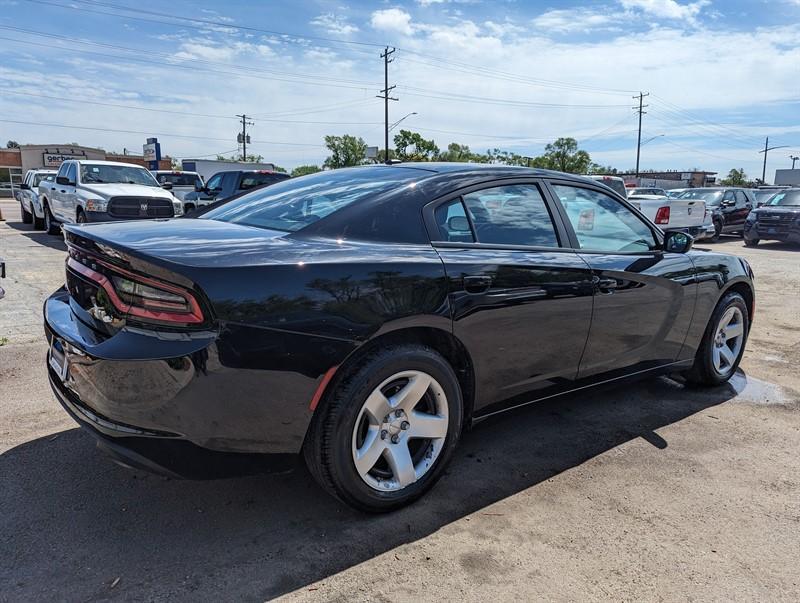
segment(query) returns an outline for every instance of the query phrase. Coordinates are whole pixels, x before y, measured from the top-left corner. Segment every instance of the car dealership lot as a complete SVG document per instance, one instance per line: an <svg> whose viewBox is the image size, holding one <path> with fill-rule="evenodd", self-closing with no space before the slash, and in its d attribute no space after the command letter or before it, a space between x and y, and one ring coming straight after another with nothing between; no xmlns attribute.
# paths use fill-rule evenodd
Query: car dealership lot
<svg viewBox="0 0 800 603"><path fill-rule="evenodd" d="M7 223L0 223L0 254L8 263L7 296L0 305L0 381L0 546L0 600L55 598L228 598L263 599L281 595L304 599L476 599L488 596L564 599L799 599L800 587L795 564L800 551L800 383L795 364L800 353L799 248L769 243L747 250L739 238L725 237L715 247L746 256L756 273L757 303L754 327L740 374L730 385L714 390L687 390L669 379L655 379L628 387L549 401L490 421L478 427L480 438L467 434L447 475L426 498L400 512L380 517L361 516L322 494L303 468L288 476L254 476L203 482L172 481L115 466L77 428L57 404L46 382L40 308L45 297L63 282L64 243L20 223L18 205L0 201Z"/></svg>

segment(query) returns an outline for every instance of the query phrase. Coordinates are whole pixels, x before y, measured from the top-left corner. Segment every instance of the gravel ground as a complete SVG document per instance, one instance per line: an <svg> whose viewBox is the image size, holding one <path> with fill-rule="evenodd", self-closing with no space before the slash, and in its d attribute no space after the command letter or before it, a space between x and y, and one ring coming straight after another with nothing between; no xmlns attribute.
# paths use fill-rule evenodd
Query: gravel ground
<svg viewBox="0 0 800 603"><path fill-rule="evenodd" d="M321 493L303 468L286 476L254 476L212 481L175 481L117 467L103 456L57 405L46 382L40 312L43 299L63 281L64 243L21 224L17 205L1 200L0 255L9 263L0 310L0 601L61 600L264 600L276 597L316 601L543 599L556 600L800 600L800 468L800 378L793 362L800 354L800 248L771 243L750 250L732 236L711 247L746 256L757 274L756 320L741 371L728 386L698 393L665 378L549 401L490 420L466 436L447 475L428 496L410 508L381 518L358 515Z"/></svg>

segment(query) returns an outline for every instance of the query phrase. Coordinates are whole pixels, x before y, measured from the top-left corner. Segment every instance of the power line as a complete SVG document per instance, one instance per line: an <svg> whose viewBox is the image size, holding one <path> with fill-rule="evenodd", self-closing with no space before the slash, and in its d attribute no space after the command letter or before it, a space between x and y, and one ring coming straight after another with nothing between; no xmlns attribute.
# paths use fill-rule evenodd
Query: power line
<svg viewBox="0 0 800 603"><path fill-rule="evenodd" d="M102 56L104 58L111 58L156 65L160 67L180 68L190 66L197 70L238 76L303 84L324 85L328 86L363 90L374 86L375 82L330 77L292 72L284 72L276 70L197 59L184 59L177 61L175 55L142 49L85 40L73 37L4 25L0 25L0 29L57 40L73 44L79 44L104 48L137 54L136 57L103 54L80 49L69 48L70 52L78 52ZM28 40L0 37L13 42L41 46L52 49L51 45L45 45ZM138 55L144 55L160 57L167 62L141 59ZM195 65L221 66L238 71L202 68ZM254 72L266 74L272 77L250 75Z"/></svg>
<svg viewBox="0 0 800 603"><path fill-rule="evenodd" d="M0 123L9 123L23 125L94 131L133 134L151 136L155 135L167 138L181 138L198 140L217 141L228 142L229 138L220 138L172 133L106 128L49 123L4 119L0 119ZM278 145L282 145L321 148L326 145L317 144L277 141L261 141L255 140L253 144Z"/></svg>
<svg viewBox="0 0 800 603"><path fill-rule="evenodd" d="M229 115L209 114L197 113L180 110L175 110L161 109L130 105L125 104L109 103L89 100L85 98L65 98L5 89L3 94L19 95L50 100L58 102L74 103L84 105L86 104L152 112L163 113L177 115L199 117L213 119L224 119L229 120L238 118ZM264 118L260 121L291 124L339 125L374 125L382 122L352 122L332 121L288 120Z"/></svg>
<svg viewBox="0 0 800 603"><path fill-rule="evenodd" d="M298 40L320 41L348 45L372 47L383 47L382 44L349 40L330 38L285 32L210 20L201 18L173 15L166 13L88 0L73 0L79 3L122 11L162 17L179 21L179 23L167 22L158 20L106 12L41 0L26 0L26 1L55 7L143 21L160 23L173 26L178 25L183 25L187 22L203 24L205 28L194 26L195 29L207 29L207 26L245 31L256 32L289 38L283 41L291 43Z"/></svg>
<svg viewBox="0 0 800 603"><path fill-rule="evenodd" d="M550 103L543 103L532 101L524 101L518 100L476 96L453 93L446 93L437 94L437 91L426 91L429 93L417 92L404 92L408 90L420 90L425 91L425 89L402 85L400 87L406 95L427 98L459 102L477 103L486 104L494 104L508 106L527 107L550 108L590 108L599 109L623 107L628 106L623 104L610 104L600 105L578 104Z"/></svg>
<svg viewBox="0 0 800 603"><path fill-rule="evenodd" d="M111 8L111 9L153 15L175 20L180 23L93 10L72 5L67 5L41 0L25 0L27 1L62 8L148 22L154 22L172 26L180 25L186 27L187 21L228 30L253 31L280 36L283 42L293 43L297 40L315 40L345 45L358 46L385 47L385 44L295 34L291 33L196 18L188 18L184 15L173 15L161 12L144 10L91 0L75 0L80 3ZM467 70L468 74L479 72L486 77L518 81L539 86L573 90L579 92L589 92L605 94L630 94L632 90L602 88L588 85L537 78L532 78L468 63L459 62L407 49L399 49L403 52L425 58L435 63L427 63L417 60L416 62L450 70ZM187 26L196 29L205 29L197 26Z"/></svg>

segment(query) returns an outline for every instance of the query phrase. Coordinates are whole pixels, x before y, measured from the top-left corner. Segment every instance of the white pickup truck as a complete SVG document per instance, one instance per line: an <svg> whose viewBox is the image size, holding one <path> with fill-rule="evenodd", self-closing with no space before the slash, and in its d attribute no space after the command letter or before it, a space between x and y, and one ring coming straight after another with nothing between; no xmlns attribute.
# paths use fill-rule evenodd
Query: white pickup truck
<svg viewBox="0 0 800 603"><path fill-rule="evenodd" d="M706 210L705 204L702 200L694 199L677 199L660 195L644 194L634 194L628 197L628 201L637 208L647 217L664 231L680 231L688 233L698 240L713 236L715 230L710 214Z"/></svg>
<svg viewBox="0 0 800 603"><path fill-rule="evenodd" d="M81 160L68 160L61 165L54 181L40 183L39 194L44 210L45 227L50 234L58 234L61 223L77 223L156 218L167 218L183 215L182 203L168 191L163 189L148 170L138 165L105 161Z"/></svg>
<svg viewBox="0 0 800 603"><path fill-rule="evenodd" d="M33 223L35 229L40 230L44 228L44 213L38 190L40 184L44 182L54 182L56 174L55 170L34 169L27 172L17 192L17 198L20 204L22 219L23 223L28 224Z"/></svg>

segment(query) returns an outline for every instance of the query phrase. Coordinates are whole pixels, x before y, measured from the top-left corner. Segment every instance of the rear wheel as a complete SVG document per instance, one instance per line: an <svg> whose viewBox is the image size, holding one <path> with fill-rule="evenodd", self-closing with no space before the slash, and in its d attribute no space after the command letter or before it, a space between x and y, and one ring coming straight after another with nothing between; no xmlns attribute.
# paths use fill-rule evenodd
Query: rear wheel
<svg viewBox="0 0 800 603"><path fill-rule="evenodd" d="M44 217L44 227L48 234L54 235L58 235L60 230L58 222L55 221L49 208L49 205L45 203L43 206L45 216Z"/></svg>
<svg viewBox="0 0 800 603"><path fill-rule="evenodd" d="M88 222L87 216L83 210L79 208L77 211L76 216L76 222L80 224L83 224Z"/></svg>
<svg viewBox="0 0 800 603"><path fill-rule="evenodd" d="M306 462L317 481L334 496L353 507L367 512L386 512L402 507L424 494L441 475L460 437L463 405L459 385L452 367L434 350L420 345L398 345L375 352L364 358L340 380L324 405L317 410L304 445Z"/></svg>
<svg viewBox="0 0 800 603"><path fill-rule="evenodd" d="M20 206L22 221L25 224L31 224L33 221L33 216L30 212L25 209L21 201Z"/></svg>
<svg viewBox="0 0 800 603"><path fill-rule="evenodd" d="M693 365L686 375L688 381L693 384L705 386L715 386L727 382L735 372L741 360L749 330L749 313L744 299L739 293L730 292L721 299L711 317Z"/></svg>

